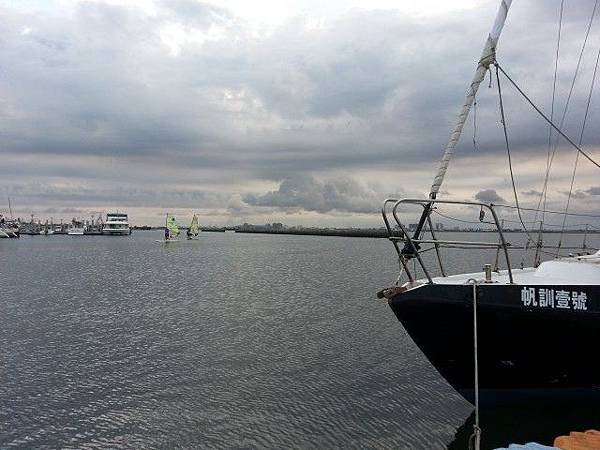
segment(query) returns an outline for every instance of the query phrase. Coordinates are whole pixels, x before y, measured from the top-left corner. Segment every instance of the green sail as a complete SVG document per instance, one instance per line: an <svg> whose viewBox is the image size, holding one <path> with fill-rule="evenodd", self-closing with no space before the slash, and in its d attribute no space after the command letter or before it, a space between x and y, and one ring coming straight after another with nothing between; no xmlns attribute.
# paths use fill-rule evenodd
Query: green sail
<svg viewBox="0 0 600 450"><path fill-rule="evenodd" d="M192 236L197 236L200 230L199 223L198 219L196 215L194 215L189 229Z"/></svg>
<svg viewBox="0 0 600 450"><path fill-rule="evenodd" d="M166 225L166 226L169 231L170 238L172 238L178 236L180 232L176 221L174 216L167 214Z"/></svg>

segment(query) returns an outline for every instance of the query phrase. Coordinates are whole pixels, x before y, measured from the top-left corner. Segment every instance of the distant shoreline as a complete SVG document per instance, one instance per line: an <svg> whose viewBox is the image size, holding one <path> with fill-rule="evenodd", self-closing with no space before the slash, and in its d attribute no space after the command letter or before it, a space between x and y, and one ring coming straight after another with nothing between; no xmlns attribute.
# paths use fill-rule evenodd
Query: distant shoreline
<svg viewBox="0 0 600 450"><path fill-rule="evenodd" d="M361 237L370 238L387 238L389 235L386 229L338 229L316 228L302 228L298 229L292 228L277 229L233 227L202 227L201 232L218 232L233 231L237 233L254 234L304 235L317 236ZM458 230L441 230L435 232L437 233L497 233L497 230L478 230L460 229ZM154 230L161 230L165 227L133 227L135 231ZM566 230L565 234L585 234L586 230ZM520 230L504 230L504 233L517 233L522 234L526 231ZM544 230L543 234L553 234L560 233L560 230ZM586 234L600 234L599 230L588 230ZM533 232L537 234L538 230Z"/></svg>

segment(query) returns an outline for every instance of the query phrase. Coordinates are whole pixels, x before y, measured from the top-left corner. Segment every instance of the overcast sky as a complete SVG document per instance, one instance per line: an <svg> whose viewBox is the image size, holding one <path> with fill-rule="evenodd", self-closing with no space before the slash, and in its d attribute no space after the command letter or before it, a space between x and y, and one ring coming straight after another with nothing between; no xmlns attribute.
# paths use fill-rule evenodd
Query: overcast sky
<svg viewBox="0 0 600 450"><path fill-rule="evenodd" d="M279 222L323 226L380 226L379 208L388 196L426 196L498 5L498 1L308 0L278 1L243 1L157 0L153 1L5 0L0 1L0 189L2 210L9 195L19 216L88 217L93 212L128 211L134 224L160 224L166 211L176 212L185 223L196 211L204 224L223 224ZM470 119L442 189L444 198L514 203L499 118L497 90L485 80L478 95L477 150L473 144L473 115ZM514 0L498 51L498 59L545 111L550 111L559 1ZM504 81L503 86L518 192L524 205L536 205L542 186L547 153L548 128ZM566 0L555 106L557 119L561 117L594 0ZM600 40L600 18L595 19L565 121L564 130L577 141ZM575 153L560 141L551 174L548 207L564 209ZM581 160L575 185L574 210L600 210L599 169ZM600 160L600 97L595 89L582 146Z"/></svg>

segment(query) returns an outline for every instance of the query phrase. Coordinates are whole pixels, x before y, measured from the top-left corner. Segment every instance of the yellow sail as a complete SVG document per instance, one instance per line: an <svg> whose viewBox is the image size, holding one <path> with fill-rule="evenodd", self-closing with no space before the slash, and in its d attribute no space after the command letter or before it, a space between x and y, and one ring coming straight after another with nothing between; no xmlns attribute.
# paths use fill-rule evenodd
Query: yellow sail
<svg viewBox="0 0 600 450"><path fill-rule="evenodd" d="M190 234L193 236L197 236L200 230L199 223L197 216L194 214L189 230L190 230Z"/></svg>
<svg viewBox="0 0 600 450"><path fill-rule="evenodd" d="M170 214L167 214L166 223L166 227L169 231L169 238L173 238L178 236L180 232L176 221L174 216Z"/></svg>

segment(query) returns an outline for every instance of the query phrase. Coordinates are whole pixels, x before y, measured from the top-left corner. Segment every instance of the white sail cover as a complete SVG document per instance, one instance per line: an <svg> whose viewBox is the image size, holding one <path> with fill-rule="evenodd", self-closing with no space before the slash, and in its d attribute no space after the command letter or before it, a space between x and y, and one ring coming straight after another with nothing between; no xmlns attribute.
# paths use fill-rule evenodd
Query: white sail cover
<svg viewBox="0 0 600 450"><path fill-rule="evenodd" d="M460 112L457 123L452 133L446 148L436 176L432 185L430 194L430 198L435 199L442 184L450 161L461 136L464 124L468 116L480 84L483 80L490 64L494 61L496 47L510 7L513 0L502 0L492 29L487 39L473 79L466 94L465 100Z"/></svg>

